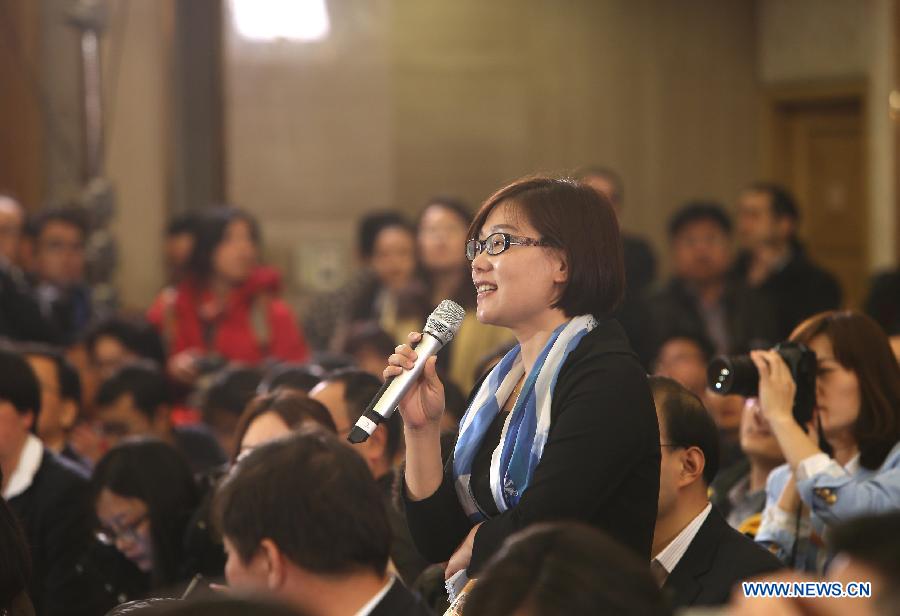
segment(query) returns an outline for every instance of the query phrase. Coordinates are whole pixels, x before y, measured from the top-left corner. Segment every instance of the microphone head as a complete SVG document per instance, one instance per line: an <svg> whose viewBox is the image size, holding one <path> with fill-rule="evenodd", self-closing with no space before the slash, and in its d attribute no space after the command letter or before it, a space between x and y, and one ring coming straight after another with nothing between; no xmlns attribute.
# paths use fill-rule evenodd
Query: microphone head
<svg viewBox="0 0 900 616"><path fill-rule="evenodd" d="M458 331L465 315L465 311L460 305L453 301L449 300L443 300L431 314L428 318L425 326L424 331L428 333L440 341L442 345L449 343Z"/></svg>

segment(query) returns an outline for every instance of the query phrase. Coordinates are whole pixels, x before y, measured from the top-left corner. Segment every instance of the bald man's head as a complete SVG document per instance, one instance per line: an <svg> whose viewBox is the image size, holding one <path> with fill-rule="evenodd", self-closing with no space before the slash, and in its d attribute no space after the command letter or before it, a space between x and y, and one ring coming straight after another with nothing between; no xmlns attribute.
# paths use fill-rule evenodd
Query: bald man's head
<svg viewBox="0 0 900 616"><path fill-rule="evenodd" d="M19 241L21 237L25 219L25 213L20 203L10 195L0 193L0 259L9 262L14 262L17 256Z"/></svg>

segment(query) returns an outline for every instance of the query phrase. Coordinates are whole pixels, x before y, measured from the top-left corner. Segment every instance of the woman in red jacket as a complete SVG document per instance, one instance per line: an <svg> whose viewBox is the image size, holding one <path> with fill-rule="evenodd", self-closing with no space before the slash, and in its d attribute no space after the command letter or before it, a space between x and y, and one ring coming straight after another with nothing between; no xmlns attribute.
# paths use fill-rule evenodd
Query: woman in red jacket
<svg viewBox="0 0 900 616"><path fill-rule="evenodd" d="M260 237L256 221L247 213L236 209L219 207L208 210L199 222L186 278L177 287L164 289L148 312L148 318L161 332L168 342L170 375L182 382L191 383L203 372L231 361L254 364L269 358L299 362L307 359L308 349L291 308L280 296L280 274L274 269L258 265Z"/></svg>

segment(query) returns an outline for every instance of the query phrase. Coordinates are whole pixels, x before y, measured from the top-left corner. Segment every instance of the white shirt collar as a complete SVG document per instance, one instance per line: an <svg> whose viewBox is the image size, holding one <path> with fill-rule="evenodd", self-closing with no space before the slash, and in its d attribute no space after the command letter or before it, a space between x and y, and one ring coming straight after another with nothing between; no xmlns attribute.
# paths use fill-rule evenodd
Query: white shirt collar
<svg viewBox="0 0 900 616"><path fill-rule="evenodd" d="M33 434L29 434L26 441L16 467L11 476L3 493L3 497L8 500L25 492L32 484L34 478L41 464L43 453L43 446L40 440Z"/></svg>
<svg viewBox="0 0 900 616"><path fill-rule="evenodd" d="M708 516L713 506L709 503L655 558L663 566L667 573L671 573L677 565L685 553Z"/></svg>
<svg viewBox="0 0 900 616"><path fill-rule="evenodd" d="M378 605L389 592L395 582L395 578L391 575L388 581L379 593L378 593L358 611L356 612L355 616L368 616Z"/></svg>

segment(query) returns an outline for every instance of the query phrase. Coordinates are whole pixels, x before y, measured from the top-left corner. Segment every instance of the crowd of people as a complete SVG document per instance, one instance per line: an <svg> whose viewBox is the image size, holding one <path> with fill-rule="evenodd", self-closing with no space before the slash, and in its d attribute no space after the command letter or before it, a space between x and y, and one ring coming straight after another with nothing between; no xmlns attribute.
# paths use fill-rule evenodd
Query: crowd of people
<svg viewBox="0 0 900 616"><path fill-rule="evenodd" d="M618 229L626 192L620 175L607 167L584 167L571 179L525 178L497 191L476 211L455 197L435 197L411 220L398 210L368 213L358 225L358 267L338 290L315 295L302 315L284 298L279 270L262 264L260 227L249 212L222 205L177 217L164 229L165 286L143 313L98 311L86 256L91 219L75 205L30 212L10 194L0 196L0 613L19 615L188 614L307 614L317 616L404 614L669 614L709 606L734 614L810 613L894 614L900 609L900 292L900 271L876 275L862 310L846 310L838 280L809 257L797 235L800 211L789 192L774 183L752 182L736 198L734 219L724 205L710 201L687 202L669 219L667 255L659 258L646 240ZM412 367L425 318L445 298L467 310L453 341L429 361L400 406L364 443L351 446L346 439L386 380ZM872 599L750 598L734 590L748 580L872 582ZM717 355L744 356L754 370L755 395L719 395L708 386L707 364ZM807 381L774 345L787 341L815 353L815 370ZM796 413L802 388L811 399L809 417Z"/></svg>

